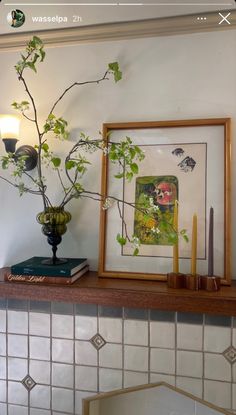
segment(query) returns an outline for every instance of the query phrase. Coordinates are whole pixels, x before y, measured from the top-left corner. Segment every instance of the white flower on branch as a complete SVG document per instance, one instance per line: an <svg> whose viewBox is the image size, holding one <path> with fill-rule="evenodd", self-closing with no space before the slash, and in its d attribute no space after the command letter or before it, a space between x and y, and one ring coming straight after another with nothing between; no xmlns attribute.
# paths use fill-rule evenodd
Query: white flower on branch
<svg viewBox="0 0 236 415"><path fill-rule="evenodd" d="M141 244L140 239L138 237L134 236L131 242L132 242L132 244L135 249L136 249L137 247L138 249Z"/></svg>
<svg viewBox="0 0 236 415"><path fill-rule="evenodd" d="M113 204L113 200L110 198L106 198L103 204L102 209L105 210L109 209L112 205Z"/></svg>
<svg viewBox="0 0 236 415"><path fill-rule="evenodd" d="M159 228L157 227L152 227L151 230L152 233L155 234L159 234L160 232Z"/></svg>

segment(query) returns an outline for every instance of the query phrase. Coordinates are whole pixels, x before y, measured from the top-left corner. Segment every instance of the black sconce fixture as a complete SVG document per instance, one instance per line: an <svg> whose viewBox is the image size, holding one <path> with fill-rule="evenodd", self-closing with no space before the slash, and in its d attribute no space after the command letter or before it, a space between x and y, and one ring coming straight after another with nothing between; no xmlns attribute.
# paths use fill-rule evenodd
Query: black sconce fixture
<svg viewBox="0 0 236 415"><path fill-rule="evenodd" d="M25 171L29 171L33 169L37 166L38 154L34 147L27 145L23 145L16 149L16 144L19 140L18 141L19 133L19 128L20 120L18 117L11 115L0 115L0 130L3 143L4 142L6 153L13 153L16 160L21 156L27 156L25 160Z"/></svg>

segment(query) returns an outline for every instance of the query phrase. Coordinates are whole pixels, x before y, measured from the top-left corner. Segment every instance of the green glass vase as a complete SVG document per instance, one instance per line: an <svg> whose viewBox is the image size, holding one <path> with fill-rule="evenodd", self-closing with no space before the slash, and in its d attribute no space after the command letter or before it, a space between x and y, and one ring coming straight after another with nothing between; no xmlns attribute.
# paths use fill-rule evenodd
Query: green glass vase
<svg viewBox="0 0 236 415"><path fill-rule="evenodd" d="M62 235L66 232L67 228L67 223L71 220L71 216L70 212L66 211L61 207L47 207L44 211L39 213L36 218L38 222L42 225L42 232L47 238L48 243L52 246L52 250L53 254L52 258L46 259L42 263L49 265L53 265L62 264L68 261L65 259L57 258L56 254L57 246L61 243Z"/></svg>

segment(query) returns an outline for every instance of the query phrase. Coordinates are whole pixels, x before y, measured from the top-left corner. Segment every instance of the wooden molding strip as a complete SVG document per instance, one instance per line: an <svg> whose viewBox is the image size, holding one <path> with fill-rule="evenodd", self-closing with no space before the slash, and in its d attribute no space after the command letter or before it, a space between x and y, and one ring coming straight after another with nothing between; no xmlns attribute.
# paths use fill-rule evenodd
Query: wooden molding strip
<svg viewBox="0 0 236 415"><path fill-rule="evenodd" d="M165 36L169 36L185 34L224 30L231 30L236 28L236 10L231 10L228 18L229 24L224 20L220 23L222 19L218 11L202 13L207 19L203 21L196 19L200 14L195 14L179 16L124 22L113 23L57 29L4 34L0 35L0 51L18 50L25 46L26 42L34 35L38 35L44 41L45 45L49 47L71 45L81 43L85 43L103 41L109 41L127 39L132 39L146 37ZM229 12L221 10L222 16L226 16Z"/></svg>

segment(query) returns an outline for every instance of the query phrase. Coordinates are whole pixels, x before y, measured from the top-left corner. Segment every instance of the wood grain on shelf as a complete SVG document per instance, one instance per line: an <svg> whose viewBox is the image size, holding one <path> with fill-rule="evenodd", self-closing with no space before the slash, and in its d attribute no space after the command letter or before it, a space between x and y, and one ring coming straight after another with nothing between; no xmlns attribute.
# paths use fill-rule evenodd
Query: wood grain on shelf
<svg viewBox="0 0 236 415"><path fill-rule="evenodd" d="M203 313L227 315L236 315L236 280L231 287L222 286L220 291L216 292L196 291L170 289L165 282L153 281L99 278L97 273L90 271L72 285L68 286L54 285L4 282L4 273L7 269L2 268L0 271L0 297L5 298L11 298L52 301L60 301L74 303L88 303L112 306L120 306L142 308Z"/></svg>

